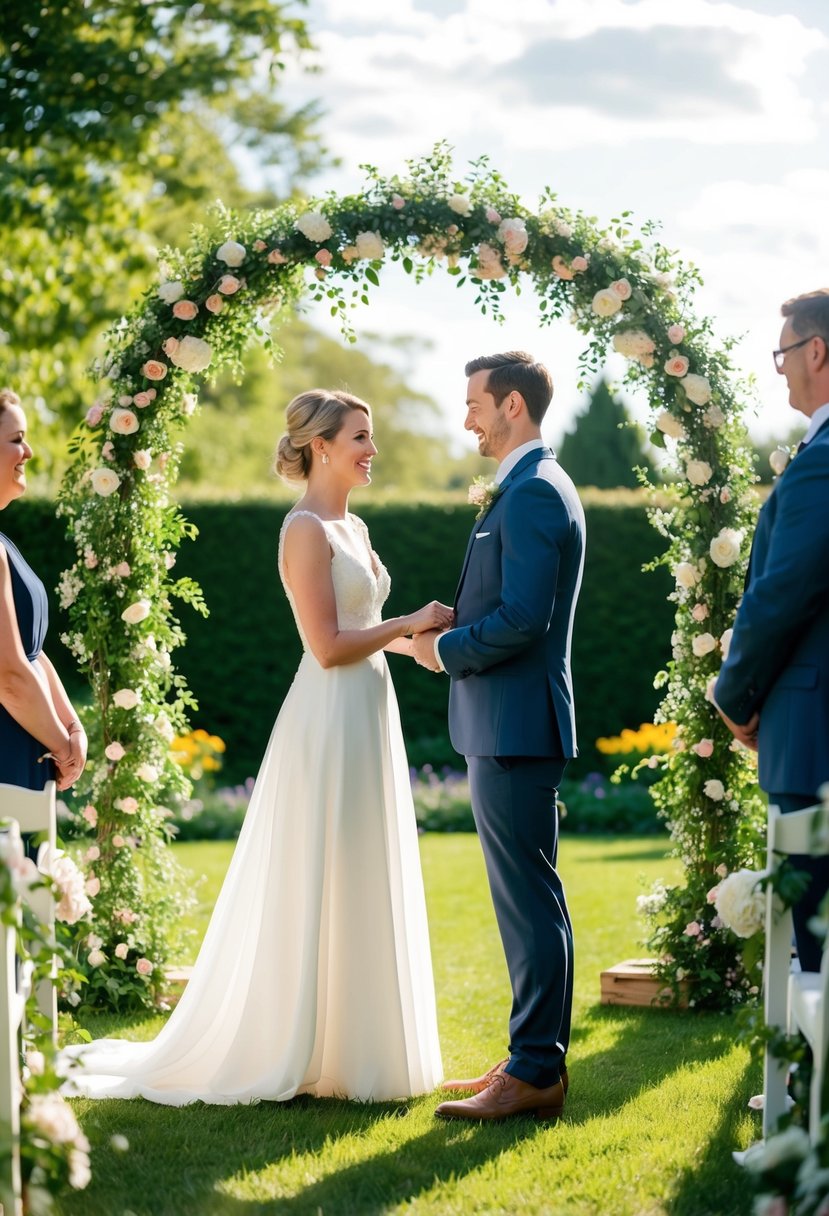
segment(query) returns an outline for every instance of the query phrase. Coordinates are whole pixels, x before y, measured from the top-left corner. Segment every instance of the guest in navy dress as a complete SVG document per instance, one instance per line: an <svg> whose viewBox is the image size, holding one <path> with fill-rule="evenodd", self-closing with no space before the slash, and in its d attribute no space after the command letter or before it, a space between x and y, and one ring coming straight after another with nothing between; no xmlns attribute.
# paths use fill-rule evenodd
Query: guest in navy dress
<svg viewBox="0 0 829 1216"><path fill-rule="evenodd" d="M48 608L45 587L12 542L0 532L0 782L39 790L54 776L61 791L72 785L85 767L87 738L56 672L42 648L48 624ZM0 511L24 493L26 488L26 464L33 452L26 440L26 420L17 395L6 387L0 390Z"/></svg>

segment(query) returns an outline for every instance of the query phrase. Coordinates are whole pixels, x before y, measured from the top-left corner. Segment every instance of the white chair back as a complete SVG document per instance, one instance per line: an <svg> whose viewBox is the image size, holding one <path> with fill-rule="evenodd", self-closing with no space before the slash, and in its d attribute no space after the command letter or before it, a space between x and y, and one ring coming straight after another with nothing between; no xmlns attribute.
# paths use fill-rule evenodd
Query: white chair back
<svg viewBox="0 0 829 1216"><path fill-rule="evenodd" d="M785 1033L802 1032L810 1044L813 1055L813 1071L810 1098L810 1136L818 1137L821 1118L821 1099L829 1040L829 949L824 948L820 973L803 973L791 967L792 916L769 887L766 898L766 937L764 971L764 1006L766 1027ZM775 805L769 805L768 812L767 867L770 871L779 861L781 855L821 855L829 853L829 814L819 805L783 815ZM766 1139L774 1134L778 1121L787 1109L787 1062L777 1059L767 1048L764 1058L764 1101L763 1132Z"/></svg>
<svg viewBox="0 0 829 1216"><path fill-rule="evenodd" d="M41 847L48 846L49 856L54 856L56 845L56 783L49 780L43 790L38 791L0 783L0 819L16 819L22 833L38 834L44 837ZM48 1019L51 1026L53 1043L57 1044L57 996L55 983L56 967L55 963L52 976L39 982L36 991L36 1003L39 1012ZM55 908L51 892L44 887L29 892L27 901L38 918L47 928L53 937L55 929Z"/></svg>
<svg viewBox="0 0 829 1216"><path fill-rule="evenodd" d="M11 1151L0 1156L0 1211L15 1216L22 1216L22 1190L19 1139L20 1133L20 1029L24 1018L25 1004L29 992L30 972L18 971L16 953L16 925L3 923L0 927L0 1134L10 1139ZM17 906L17 921L20 921L20 901ZM16 825L12 824L12 831L16 831Z"/></svg>

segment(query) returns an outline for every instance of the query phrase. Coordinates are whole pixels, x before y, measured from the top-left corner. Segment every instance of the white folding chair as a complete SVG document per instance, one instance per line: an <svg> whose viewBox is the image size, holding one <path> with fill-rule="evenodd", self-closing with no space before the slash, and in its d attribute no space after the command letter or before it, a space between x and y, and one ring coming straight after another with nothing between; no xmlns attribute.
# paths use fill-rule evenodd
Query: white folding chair
<svg viewBox="0 0 829 1216"><path fill-rule="evenodd" d="M26 999L30 990L31 968L17 968L16 951L16 929L14 925L0 925L0 1132L11 1141L10 1152L0 1155L0 1211L13 1216L22 1216L22 1189L19 1145L21 1084L20 1077L20 1046L19 1033L24 1016ZM11 831L17 831L16 825L12 824ZM18 922L20 906L18 901Z"/></svg>
<svg viewBox="0 0 829 1216"><path fill-rule="evenodd" d="M45 837L41 846L48 846L49 856L54 856L56 845L56 786L54 781L48 781L43 790L32 790L0 783L0 819L16 819L22 833L36 833ZM52 976L39 982L36 991L37 1010L50 1021L53 1044L57 1044L57 995L55 982L56 968L54 964ZM54 901L49 890L42 887L30 892L26 898L34 913L53 937L55 929L55 914Z"/></svg>
<svg viewBox="0 0 829 1216"><path fill-rule="evenodd" d="M790 1033L800 1032L810 1045L813 1057L809 1115L810 1135L814 1143L819 1135L822 1115L821 1098L829 1044L829 949L824 948L820 972L802 972L791 967L792 916L769 886L766 899L766 938L764 972L764 1006L766 1027ZM828 812L818 805L783 815L776 806L769 806L767 864L771 871L781 855L808 854L815 856L829 853L829 832L824 828L817 839L816 829ZM764 1059L764 1103L763 1132L766 1139L774 1134L778 1121L786 1110L788 1063L775 1058L767 1048Z"/></svg>

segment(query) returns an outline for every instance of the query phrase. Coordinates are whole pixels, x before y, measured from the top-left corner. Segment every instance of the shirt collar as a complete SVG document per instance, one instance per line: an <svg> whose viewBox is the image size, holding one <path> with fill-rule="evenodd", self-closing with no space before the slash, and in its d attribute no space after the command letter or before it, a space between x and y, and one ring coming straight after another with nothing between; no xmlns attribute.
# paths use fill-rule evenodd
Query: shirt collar
<svg viewBox="0 0 829 1216"><path fill-rule="evenodd" d="M496 484L501 485L504 480L526 454L537 449L541 449L547 446L541 437L529 441L512 450L502 461L499 465L494 478Z"/></svg>
<svg viewBox="0 0 829 1216"><path fill-rule="evenodd" d="M819 407L812 415L809 424L808 428L801 442L807 444L812 440L817 432L829 419L829 401Z"/></svg>

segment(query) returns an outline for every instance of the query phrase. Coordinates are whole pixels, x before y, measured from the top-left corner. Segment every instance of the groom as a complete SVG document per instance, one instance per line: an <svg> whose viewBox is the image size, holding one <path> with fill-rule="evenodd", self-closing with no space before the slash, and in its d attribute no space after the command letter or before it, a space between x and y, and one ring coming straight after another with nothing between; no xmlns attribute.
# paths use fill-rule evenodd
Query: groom
<svg viewBox="0 0 829 1216"><path fill-rule="evenodd" d="M447 672L451 679L449 722L452 744L467 759L472 804L512 987L509 1057L476 1079L447 1083L443 1088L473 1091L472 1098L441 1103L436 1113L443 1118L497 1120L524 1113L555 1121L562 1113L568 1081L565 1060L569 1040L573 981L573 937L562 884L557 871L557 790L569 757L576 755L570 652L574 611L582 574L585 528L583 511L573 484L541 439L540 427L554 391L549 371L525 352L515 351L472 360L464 369L468 377L466 429L476 433L480 454L497 459L496 488L473 527L456 594L456 628L414 636L415 657L423 666Z"/></svg>

